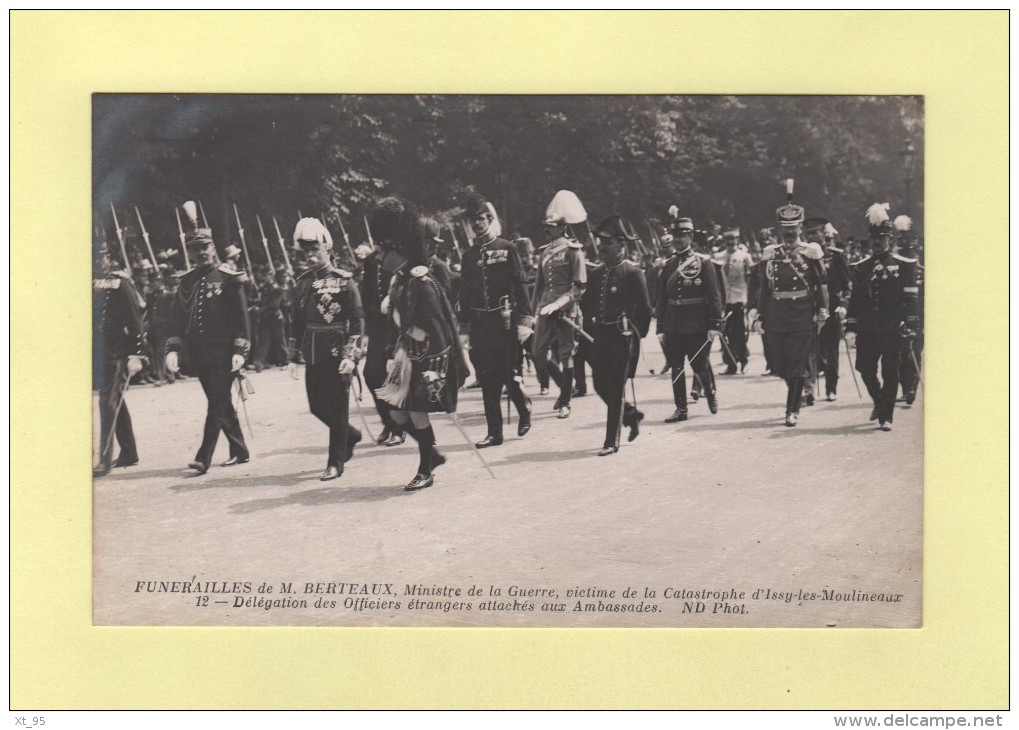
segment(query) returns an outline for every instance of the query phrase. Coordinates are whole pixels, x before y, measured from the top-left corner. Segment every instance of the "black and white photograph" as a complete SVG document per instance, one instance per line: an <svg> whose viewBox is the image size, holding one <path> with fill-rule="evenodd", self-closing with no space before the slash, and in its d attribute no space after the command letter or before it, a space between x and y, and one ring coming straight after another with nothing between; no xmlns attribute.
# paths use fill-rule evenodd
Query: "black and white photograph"
<svg viewBox="0 0 1019 730"><path fill-rule="evenodd" d="M924 300L924 100L923 96L218 94L97 93L92 96L93 624L99 626L242 626L628 628L919 628L923 626Z"/></svg>

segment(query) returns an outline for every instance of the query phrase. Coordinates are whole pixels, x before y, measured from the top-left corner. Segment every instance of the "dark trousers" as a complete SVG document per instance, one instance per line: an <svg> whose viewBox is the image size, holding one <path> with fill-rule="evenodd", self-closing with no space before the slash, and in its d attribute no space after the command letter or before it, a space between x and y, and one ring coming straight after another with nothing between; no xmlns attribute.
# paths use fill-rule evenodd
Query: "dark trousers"
<svg viewBox="0 0 1019 730"><path fill-rule="evenodd" d="M476 321L472 324L470 355L477 379L481 383L485 414L489 436L503 438L503 420L501 406L502 391L505 387L519 415L528 411L527 400L521 389L520 381L515 378L517 364L520 359L520 347L515 337L515 330L506 330L497 314L497 319L491 323Z"/></svg>
<svg viewBox="0 0 1019 730"><path fill-rule="evenodd" d="M745 323L743 303L732 303L726 305L727 318L725 322L723 331L730 349L722 348L723 359L729 370L735 370L738 364L745 364L748 360L749 356L747 344L747 335Z"/></svg>
<svg viewBox="0 0 1019 730"><path fill-rule="evenodd" d="M899 371L903 395L915 394L919 380L919 375L916 368L922 365L923 335L920 334L910 342L904 341L902 346ZM911 348L916 360L915 365L910 352Z"/></svg>
<svg viewBox="0 0 1019 730"><path fill-rule="evenodd" d="M688 358L690 358L690 367L673 382L674 401L677 408L686 409L686 372L692 370L708 393L714 394L714 380L709 361L709 347L704 345L707 341L707 330L695 333L665 333L664 353L672 368L672 377L676 379L676 373L683 369Z"/></svg>
<svg viewBox="0 0 1019 730"><path fill-rule="evenodd" d="M874 404L878 419L885 422L892 422L895 401L899 384L899 361L903 340L897 331L877 333L858 333L857 342L856 370L860 373ZM879 363L881 372L880 380L878 376Z"/></svg>
<svg viewBox="0 0 1019 730"><path fill-rule="evenodd" d="M841 323L838 318L833 316L824 323L818 335L818 354L819 364L825 374L825 391L827 395L837 394L837 387L839 376L839 370L841 335Z"/></svg>
<svg viewBox="0 0 1019 730"><path fill-rule="evenodd" d="M607 406L607 418L604 446L609 447L618 444L620 426L622 421L626 379L630 376L633 363L633 340L622 335L616 325L596 327L595 341L592 347L592 378L595 391Z"/></svg>
<svg viewBox="0 0 1019 730"><path fill-rule="evenodd" d="M587 363L591 363L593 372L593 345L581 336L578 340L577 352L574 358L574 380L575 390L585 394L587 390L586 369Z"/></svg>
<svg viewBox="0 0 1019 730"><path fill-rule="evenodd" d="M252 360L256 365L279 365L287 362L287 352L283 320L266 316L262 321L262 326Z"/></svg>
<svg viewBox="0 0 1019 730"><path fill-rule="evenodd" d="M353 447L362 437L361 433L356 427L349 425L349 396L350 378L342 376L338 373L338 362L329 362L306 366L306 390L311 413L329 428L329 443L327 465L341 468L345 461L349 460Z"/></svg>
<svg viewBox="0 0 1019 730"><path fill-rule="evenodd" d="M403 432L403 428L392 419L390 405L376 396L375 391L385 383L387 375L386 364L388 357L386 336L384 332L369 332L368 347L363 372L364 381L372 395L376 408L385 429L393 433L398 434Z"/></svg>
<svg viewBox="0 0 1019 730"><path fill-rule="evenodd" d="M113 432L120 447L119 459L125 462L137 461L138 457L131 419L126 402L122 402L127 378L127 362L126 357L114 360L106 360L103 365L103 378L99 392L100 426L99 467L108 467L113 463L111 431Z"/></svg>
<svg viewBox="0 0 1019 730"><path fill-rule="evenodd" d="M249 458L249 453L245 443L236 411L231 403L231 388L237 375L230 370L230 360L220 363L206 364L196 368L198 377L207 398L208 404L202 442L194 459L208 467L211 463L218 439L221 430L228 441L230 457Z"/></svg>

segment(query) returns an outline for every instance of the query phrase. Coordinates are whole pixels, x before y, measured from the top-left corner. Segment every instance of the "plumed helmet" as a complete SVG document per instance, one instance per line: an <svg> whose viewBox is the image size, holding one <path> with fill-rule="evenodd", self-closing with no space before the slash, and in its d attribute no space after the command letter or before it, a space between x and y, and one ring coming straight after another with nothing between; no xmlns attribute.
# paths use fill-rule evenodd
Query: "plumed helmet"
<svg viewBox="0 0 1019 730"><path fill-rule="evenodd" d="M204 248L213 243L211 229L205 228L196 228L185 235L185 245L190 248L197 247Z"/></svg>
<svg viewBox="0 0 1019 730"><path fill-rule="evenodd" d="M890 203L873 203L867 210L866 215L869 225L869 233L870 237L879 237L885 235L889 235L892 231L892 227L889 214Z"/></svg>
<svg viewBox="0 0 1019 730"><path fill-rule="evenodd" d="M326 227L318 218L306 217L298 221L294 231L293 238L294 243L299 246L303 242L313 242L321 244L325 243L330 250L333 245L331 235Z"/></svg>
<svg viewBox="0 0 1019 730"><path fill-rule="evenodd" d="M776 221L780 226L787 227L798 225L804 222L805 212L803 207L793 203L793 198L794 180L790 178L785 181L787 197L787 203L776 209Z"/></svg>
<svg viewBox="0 0 1019 730"><path fill-rule="evenodd" d="M555 195L547 207L544 221L545 225L554 225L563 223L574 225L587 221L587 212L576 194L568 190L559 190Z"/></svg>

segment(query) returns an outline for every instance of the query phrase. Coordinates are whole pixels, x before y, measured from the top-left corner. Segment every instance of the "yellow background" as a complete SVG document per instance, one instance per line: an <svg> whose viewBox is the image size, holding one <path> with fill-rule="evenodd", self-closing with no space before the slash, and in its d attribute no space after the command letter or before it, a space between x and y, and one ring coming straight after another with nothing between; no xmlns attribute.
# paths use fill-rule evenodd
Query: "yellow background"
<svg viewBox="0 0 1019 730"><path fill-rule="evenodd" d="M665 708L982 709L1007 707L1007 561L1008 13L995 12L432 12L367 13L15 12L11 14L11 403L11 705L13 709L508 707ZM925 94L927 275L924 629L920 630L512 630L101 628L91 627L91 442L89 278L91 92L234 92L772 93Z"/></svg>

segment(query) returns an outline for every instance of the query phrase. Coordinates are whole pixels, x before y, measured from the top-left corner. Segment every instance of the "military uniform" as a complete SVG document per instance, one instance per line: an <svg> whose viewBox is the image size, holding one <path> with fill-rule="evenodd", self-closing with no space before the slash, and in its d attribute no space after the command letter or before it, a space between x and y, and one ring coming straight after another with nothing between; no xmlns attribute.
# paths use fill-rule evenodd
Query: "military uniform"
<svg viewBox="0 0 1019 730"><path fill-rule="evenodd" d="M874 403L873 418L880 421L882 425L891 424L899 382L899 360L903 343L902 325L914 334L918 327L918 298L919 286L918 265L915 260L895 254L889 250L863 259L853 266L853 293L850 300L846 325L847 332L856 332L856 369L860 374ZM878 378L879 365L882 374Z"/></svg>
<svg viewBox="0 0 1019 730"><path fill-rule="evenodd" d="M691 248L678 254L666 263L660 275L658 300L656 304L656 333L664 336L663 346L666 362L672 367L674 400L677 412L670 420L683 420L687 409L685 372L676 377L677 373L685 368L686 359L690 358L691 368L707 390L708 400L713 412L718 408L706 343L709 330L719 330L722 322L722 299L713 264L708 256L696 252Z"/></svg>
<svg viewBox="0 0 1019 730"><path fill-rule="evenodd" d="M825 375L825 389L828 400L835 400L839 376L840 349L843 323L839 317L830 317L824 324L818 334L818 356ZM851 288L851 273L843 250L832 245L825 246L824 261L829 302L832 312L841 309L847 311Z"/></svg>
<svg viewBox="0 0 1019 730"><path fill-rule="evenodd" d="M505 239L495 238L487 243L478 239L474 246L463 253L459 294L459 310L461 318L469 325L470 341L470 354L476 377L481 384L489 438L500 443L503 437L503 422L500 403L504 386L524 423L529 423L530 406L516 374L521 355L517 326L531 328L534 320L525 285L525 277L517 248Z"/></svg>
<svg viewBox="0 0 1019 730"><path fill-rule="evenodd" d="M587 394L586 364L591 363L593 372L593 344L587 339L579 336L574 360L574 396L579 397ZM593 338L594 334L591 322L590 299L585 296L581 300L580 305L582 317L582 326L584 331ZM592 271L602 265L586 258L588 284L589 284ZM585 287L585 295L588 288Z"/></svg>
<svg viewBox="0 0 1019 730"><path fill-rule="evenodd" d="M725 252L722 262L722 280L725 292L725 324L724 331L730 350L723 349L723 359L727 366L727 372L731 374L736 372L737 364L744 370L749 357L745 321L745 315L749 293L749 285L748 281L753 265L753 260L747 252L738 248L731 253Z"/></svg>
<svg viewBox="0 0 1019 730"><path fill-rule="evenodd" d="M342 473L343 464L350 459L354 445L362 439L361 431L349 424L349 391L351 376L339 374L338 369L342 360L348 359L356 366L364 350L365 319L358 288L351 272L328 265L304 272L296 281L292 295L294 319L290 358L296 363L299 351L306 364L306 391L311 412L330 429L327 465Z"/></svg>
<svg viewBox="0 0 1019 730"><path fill-rule="evenodd" d="M360 288L368 338L368 347L363 370L364 380L371 392L384 427L390 434L399 435L403 430L390 416L390 406L375 395L375 391L386 381L386 362L391 357L395 334L387 314L382 311L382 303L388 295L391 281L395 272L405 265L405 259L395 252L378 249L365 259ZM397 438L394 443L402 442Z"/></svg>
<svg viewBox="0 0 1019 730"><path fill-rule="evenodd" d="M93 387L99 391L100 433L97 475L104 473L113 465L129 466L138 463L138 454L130 415L124 397L128 379L128 358L142 358L146 348L140 298L127 272L119 271L107 274L93 280ZM114 435L121 449L117 461L113 464L111 431Z"/></svg>
<svg viewBox="0 0 1019 730"><path fill-rule="evenodd" d="M194 461L209 469L220 431L227 437L231 461L244 462L250 457L236 412L231 403L231 386L236 377L231 364L234 354L247 358L250 347L250 327L244 290L246 275L227 266L206 265L192 269L181 277L171 316L165 352L181 352L190 372L198 376L208 401L202 441Z"/></svg>
<svg viewBox="0 0 1019 730"><path fill-rule="evenodd" d="M920 376L917 367L922 365L922 358L924 339L924 268L913 248L918 237L912 231L908 231L900 240L900 255L911 263L915 264L917 281L917 324L914 337L908 339L903 345L900 360L900 377L903 396L907 405L911 405L915 399Z"/></svg>
<svg viewBox="0 0 1019 730"><path fill-rule="evenodd" d="M613 264L602 264L592 269L584 295L585 308L591 315L590 328L594 338L592 349L593 385L600 398L606 403L608 411L604 447L609 448L618 445L620 423L628 427L635 418L642 417L630 403L624 404L626 379L635 377L640 351L640 340L648 333L652 312L644 276L638 265L626 260Z"/></svg>
<svg viewBox="0 0 1019 730"><path fill-rule="evenodd" d="M536 314L547 305L558 302L563 305L551 315L536 315L533 353L536 368L546 370L560 388L558 406L567 406L572 396L574 357L577 346L577 331L563 320L568 319L579 327L583 323L579 304L587 279L587 270L582 243L573 239L559 237L542 249L538 265L532 309ZM550 354L560 364L561 368L549 361Z"/></svg>

